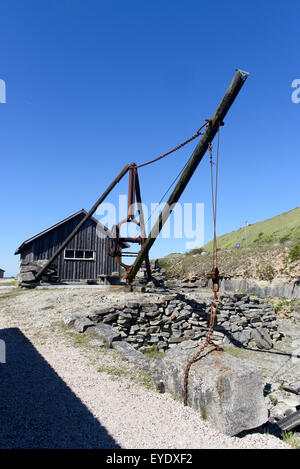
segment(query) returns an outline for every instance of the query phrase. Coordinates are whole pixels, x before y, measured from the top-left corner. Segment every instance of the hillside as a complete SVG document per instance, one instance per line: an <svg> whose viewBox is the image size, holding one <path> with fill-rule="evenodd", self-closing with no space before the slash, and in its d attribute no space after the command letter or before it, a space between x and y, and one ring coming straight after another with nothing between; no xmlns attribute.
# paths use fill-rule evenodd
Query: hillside
<svg viewBox="0 0 300 469"><path fill-rule="evenodd" d="M300 279L300 206L292 210L266 220L247 226L248 249L245 249L245 229L243 228L218 237L218 250L219 268L222 274L229 277L240 277L251 279L271 281L277 277L285 281L292 281ZM193 277L204 278L211 269L211 260L212 242L208 242L202 249L196 249L184 254L171 254L159 260L169 278L189 278ZM238 242L242 248L235 248Z"/></svg>
<svg viewBox="0 0 300 469"><path fill-rule="evenodd" d="M277 277L287 282L300 279L300 243L286 243L285 245L265 246L259 246L255 248L220 251L218 257L219 271L226 277L240 277L250 279L271 281ZM207 274L212 268L212 259L209 253L197 254L171 254L159 260L160 265L165 269L168 278L206 278Z"/></svg>
<svg viewBox="0 0 300 469"><path fill-rule="evenodd" d="M247 235L248 247L254 247L264 245L271 245L277 243L283 243L286 241L293 241L300 240L300 206L294 209L279 215L254 224L249 224L247 228ZM239 243L241 247L245 247L245 227L218 237L218 248L223 250L226 249L235 249L236 244ZM206 251L210 252L212 249L212 240L202 248Z"/></svg>

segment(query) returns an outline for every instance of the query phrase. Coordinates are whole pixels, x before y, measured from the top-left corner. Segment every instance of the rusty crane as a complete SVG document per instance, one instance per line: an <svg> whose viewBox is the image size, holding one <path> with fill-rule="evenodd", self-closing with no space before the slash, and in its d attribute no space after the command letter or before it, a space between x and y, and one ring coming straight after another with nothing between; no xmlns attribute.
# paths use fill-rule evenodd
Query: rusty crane
<svg viewBox="0 0 300 469"><path fill-rule="evenodd" d="M114 236L110 240L109 255L115 257L117 261L125 269L127 283L132 283L143 262L146 263L148 277L151 278L151 273L149 259L149 251L183 192L207 150L211 149L211 143L222 125L225 117L247 78L248 73L238 69L212 118L208 119L193 136L170 151L146 163L138 165L134 163L126 164L122 170L77 226L35 276L35 282L39 281L45 272L59 255L64 250L80 229L90 218L124 176L129 172L128 210L127 217L119 222L113 229ZM148 236L146 236L141 194L138 173L138 169L161 159L180 148L201 135L201 138L190 158L181 172L177 183L166 204ZM135 223L140 229L140 236L135 238L121 237L121 226L125 223ZM123 253L120 248L120 242L137 243L140 247L139 252L129 253ZM136 258L132 265L125 264L124 257L135 256ZM214 270L211 274L213 283L218 281L218 271ZM139 220L135 219L135 203L137 205Z"/></svg>

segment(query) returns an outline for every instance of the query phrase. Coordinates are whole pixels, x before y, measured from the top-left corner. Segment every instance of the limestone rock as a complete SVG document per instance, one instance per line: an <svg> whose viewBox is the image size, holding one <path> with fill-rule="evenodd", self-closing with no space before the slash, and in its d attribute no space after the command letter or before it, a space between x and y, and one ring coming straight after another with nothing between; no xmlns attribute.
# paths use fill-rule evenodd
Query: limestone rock
<svg viewBox="0 0 300 469"><path fill-rule="evenodd" d="M250 331L246 330L242 330L244 331L241 331L233 333L233 338L238 342L244 345L248 343L251 337L251 335Z"/></svg>
<svg viewBox="0 0 300 469"><path fill-rule="evenodd" d="M20 266L20 270L17 278L19 285L23 286L28 286L27 284L33 283L36 275L40 270L47 262L47 260L25 261L21 259ZM42 277L46 277L48 280L52 275L56 274L56 267L52 265L52 266L47 269Z"/></svg>
<svg viewBox="0 0 300 469"><path fill-rule="evenodd" d="M122 355L130 361L140 366L145 363L149 361L149 359L142 353L136 350L128 343L124 341L117 341L117 340L112 343L112 347L122 353Z"/></svg>
<svg viewBox="0 0 300 469"><path fill-rule="evenodd" d="M107 324L99 323L94 328L94 334L105 342L110 349L112 346L112 342L115 340L119 340L121 336L120 337L120 332L115 328Z"/></svg>
<svg viewBox="0 0 300 469"><path fill-rule="evenodd" d="M74 325L74 327L77 332L82 333L89 327L95 326L94 325L94 323L89 319L85 317L81 318L79 318L75 320Z"/></svg>
<svg viewBox="0 0 300 469"><path fill-rule="evenodd" d="M63 323L67 326L73 325L75 322L79 317L80 316L75 314L69 313L63 317Z"/></svg>
<svg viewBox="0 0 300 469"><path fill-rule="evenodd" d="M251 334L252 339L253 339L258 347L258 348L263 349L270 349L273 347L273 343L268 331L264 328L261 327L256 329L252 329Z"/></svg>
<svg viewBox="0 0 300 469"><path fill-rule="evenodd" d="M264 400L261 374L256 368L237 358L223 352L213 351L194 363L190 370L188 384L188 404L196 410L205 414L208 420L219 430L225 434L232 436L249 429L255 428L265 423L268 419L268 411ZM188 362L197 352L194 341L187 341L169 350L162 361L163 371L163 380L166 391L181 399L185 396L183 387L185 367Z"/></svg>
<svg viewBox="0 0 300 469"><path fill-rule="evenodd" d="M94 339L90 341L89 344L90 346L97 347L102 347L104 346L104 342L102 340L96 339Z"/></svg>
<svg viewBox="0 0 300 469"><path fill-rule="evenodd" d="M35 280L35 276L34 276L33 272L28 271L23 273L23 272L18 275L18 278L20 282L30 282Z"/></svg>
<svg viewBox="0 0 300 469"><path fill-rule="evenodd" d="M88 318L92 320L93 321L102 320L104 316L110 313L114 313L116 308L108 306L103 306L105 307L101 307L94 310L90 313L89 312Z"/></svg>

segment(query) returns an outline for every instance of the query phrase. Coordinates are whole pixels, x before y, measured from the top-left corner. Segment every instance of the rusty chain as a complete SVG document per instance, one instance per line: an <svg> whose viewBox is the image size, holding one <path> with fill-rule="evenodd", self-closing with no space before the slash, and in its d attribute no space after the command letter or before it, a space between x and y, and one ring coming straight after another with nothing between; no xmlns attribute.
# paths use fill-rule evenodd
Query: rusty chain
<svg viewBox="0 0 300 469"><path fill-rule="evenodd" d="M171 150L164 154L154 159L140 165L136 166L137 169L153 163L161 159L178 150L198 137L202 134L201 130L209 124L210 120L211 119L206 119L204 124L200 127L194 135Z"/></svg>
<svg viewBox="0 0 300 469"><path fill-rule="evenodd" d="M191 366L197 361L201 354L208 345L212 346L210 351L214 350L223 351L222 347L214 343L211 338L213 333L216 315L219 304L218 294L220 277L218 267L217 250L216 227L216 218L217 198L218 176L219 145L220 128L220 124L219 123L218 132L217 154L216 163L216 168L215 191L214 188L213 165L212 146L209 142L208 149L210 153L211 177L212 199L213 222L214 228L212 263L212 271L208 273L211 277L211 285L214 296L214 298L211 304L210 313L210 319L208 331L206 339L204 343L196 354L188 363L185 370L184 379L184 405L187 406L188 390L188 379Z"/></svg>

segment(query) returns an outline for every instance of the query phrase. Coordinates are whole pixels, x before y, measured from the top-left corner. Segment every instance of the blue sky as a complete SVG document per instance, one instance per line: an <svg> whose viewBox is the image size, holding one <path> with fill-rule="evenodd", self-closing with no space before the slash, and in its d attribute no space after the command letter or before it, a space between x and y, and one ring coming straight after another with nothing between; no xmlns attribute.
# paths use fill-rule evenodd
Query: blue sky
<svg viewBox="0 0 300 469"><path fill-rule="evenodd" d="M1 1L0 58L0 79L5 80L7 89L6 104L0 104L1 194L0 266L10 275L17 273L18 259L13 253L24 240L82 208L89 209L111 181L126 163L134 161L138 164L158 156L187 138L214 112L237 67L251 72L248 80L226 118L221 137L219 202L217 232L222 234L240 227L246 221L253 223L299 206L299 133L300 105L292 102L292 81L300 77L299 56L299 2L249 1L151 1L37 0ZM191 143L178 153L140 171L143 198L146 203L157 202L194 149L195 143ZM203 202L205 209L205 243L212 237L209 159L207 154L195 173L180 202ZM151 251L151 258L185 250L185 239L157 240ZM119 193L125 194L127 190L125 180L117 188L108 201L115 202Z"/></svg>

